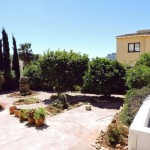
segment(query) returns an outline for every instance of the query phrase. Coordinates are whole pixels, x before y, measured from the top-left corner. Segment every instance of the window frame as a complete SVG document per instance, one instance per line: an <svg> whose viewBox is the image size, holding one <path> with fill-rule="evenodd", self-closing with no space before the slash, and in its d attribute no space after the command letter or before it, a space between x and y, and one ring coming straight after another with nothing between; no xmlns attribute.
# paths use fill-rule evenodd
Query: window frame
<svg viewBox="0 0 150 150"><path fill-rule="evenodd" d="M136 52L140 52L140 42L135 42L137 43L128 43L128 52L131 53ZM132 44L134 45L134 47L133 51L129 51L129 45ZM136 51L135 49L135 45L138 44L139 44L139 51Z"/></svg>

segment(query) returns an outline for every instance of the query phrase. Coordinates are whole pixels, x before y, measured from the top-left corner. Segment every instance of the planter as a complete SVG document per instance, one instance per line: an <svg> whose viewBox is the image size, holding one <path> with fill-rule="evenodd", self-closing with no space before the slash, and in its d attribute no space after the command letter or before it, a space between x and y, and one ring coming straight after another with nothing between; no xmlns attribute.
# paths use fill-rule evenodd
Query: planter
<svg viewBox="0 0 150 150"><path fill-rule="evenodd" d="M19 116L20 122L28 121L28 118L22 117L24 116Z"/></svg>
<svg viewBox="0 0 150 150"><path fill-rule="evenodd" d="M40 118L36 120L35 121L37 126L43 126L44 125L45 117L41 118Z"/></svg>
<svg viewBox="0 0 150 150"><path fill-rule="evenodd" d="M35 124L35 119L32 117L28 117L28 123L31 124Z"/></svg>
<svg viewBox="0 0 150 150"><path fill-rule="evenodd" d="M85 108L87 111L91 111L91 105L86 105Z"/></svg>
<svg viewBox="0 0 150 150"><path fill-rule="evenodd" d="M21 110L17 109L15 110L14 111L15 117L18 117L19 119L20 111Z"/></svg>
<svg viewBox="0 0 150 150"><path fill-rule="evenodd" d="M14 114L14 110L18 109L17 108L16 106L12 106L8 108L10 109L9 110L10 114Z"/></svg>

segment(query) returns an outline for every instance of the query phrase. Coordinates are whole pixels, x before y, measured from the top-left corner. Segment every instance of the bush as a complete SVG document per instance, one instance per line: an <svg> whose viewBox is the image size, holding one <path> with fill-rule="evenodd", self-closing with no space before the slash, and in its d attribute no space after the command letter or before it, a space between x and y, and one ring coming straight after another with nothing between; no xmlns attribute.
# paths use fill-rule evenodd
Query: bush
<svg viewBox="0 0 150 150"><path fill-rule="evenodd" d="M150 68L146 66L140 65L138 66L136 66L132 68L127 71L127 77L126 75L127 79L127 85L129 88L130 89L137 88L139 89L145 86L148 86L150 83Z"/></svg>
<svg viewBox="0 0 150 150"><path fill-rule="evenodd" d="M85 75L84 78L84 83L82 91L85 92L91 93L108 95L114 93L121 93L125 92L125 69L121 64L116 61L112 61L110 60L99 58L95 58L97 59L93 59L89 64L88 70Z"/></svg>
<svg viewBox="0 0 150 150"><path fill-rule="evenodd" d="M38 90L36 89L41 89L40 84L43 83L41 77L41 71L38 61L36 62L34 62L29 65L28 65L24 68L23 75L29 77L31 86L31 89Z"/></svg>
<svg viewBox="0 0 150 150"><path fill-rule="evenodd" d="M136 66L140 65L144 65L145 66L150 67L150 53L144 53L146 54L142 54L136 63Z"/></svg>
<svg viewBox="0 0 150 150"><path fill-rule="evenodd" d="M41 75L43 79L44 79L54 87L57 92L62 92L68 90L73 90L75 85L82 85L83 81L83 77L85 73L86 68L87 70L88 62L89 60L87 55L82 55L79 53L75 53L72 51L69 52L65 51L58 51L52 52L54 51L48 51L44 56L40 58Z"/></svg>
<svg viewBox="0 0 150 150"><path fill-rule="evenodd" d="M126 97L125 106L123 110L120 115L121 120L124 124L129 125L131 124L133 120L141 105L146 98L150 93L150 88L148 87L144 87L141 89L133 89L127 92Z"/></svg>
<svg viewBox="0 0 150 150"><path fill-rule="evenodd" d="M109 141L109 142L111 145L115 145L119 143L122 143L123 145L124 141L124 137L128 136L126 134L126 130L122 124L117 123L113 123L109 125L107 131L107 137Z"/></svg>

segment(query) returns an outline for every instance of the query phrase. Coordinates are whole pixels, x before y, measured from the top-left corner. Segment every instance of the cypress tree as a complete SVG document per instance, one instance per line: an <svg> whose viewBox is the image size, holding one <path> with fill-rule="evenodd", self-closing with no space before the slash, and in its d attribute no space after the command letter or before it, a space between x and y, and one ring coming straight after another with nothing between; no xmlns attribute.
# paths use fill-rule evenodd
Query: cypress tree
<svg viewBox="0 0 150 150"><path fill-rule="evenodd" d="M3 58L2 45L2 40L0 38L0 70L2 73L3 69Z"/></svg>
<svg viewBox="0 0 150 150"><path fill-rule="evenodd" d="M12 70L16 71L15 72L15 78L17 86L18 86L20 77L20 73L19 60L17 49L16 41L14 37L15 36L12 36L13 44L13 55L12 66Z"/></svg>
<svg viewBox="0 0 150 150"><path fill-rule="evenodd" d="M4 87L6 90L10 90L11 88L11 84L12 86L11 81L11 73L10 58L10 51L9 47L8 36L4 28L2 31L3 48L4 60L4 76L5 82Z"/></svg>

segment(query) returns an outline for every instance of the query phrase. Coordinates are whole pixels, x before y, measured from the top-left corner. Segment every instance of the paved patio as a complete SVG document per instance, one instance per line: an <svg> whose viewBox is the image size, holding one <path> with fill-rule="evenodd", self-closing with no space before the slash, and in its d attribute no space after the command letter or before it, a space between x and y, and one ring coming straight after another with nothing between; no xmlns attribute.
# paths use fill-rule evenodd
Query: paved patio
<svg viewBox="0 0 150 150"><path fill-rule="evenodd" d="M108 109L104 108L104 109L97 107L92 106L92 111L86 111L84 105L65 112L61 114L51 117L47 116L44 128L37 128L34 126L29 127L26 123L20 123L18 118L14 117L13 115L9 115L9 111L8 108L0 112L0 119L1 117L0 126L0 150L13 150L11 149L18 150L94 150L95 148L91 145L99 135L100 131L106 129L112 119L114 114L119 110L115 109Z"/></svg>

